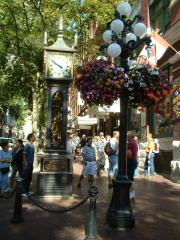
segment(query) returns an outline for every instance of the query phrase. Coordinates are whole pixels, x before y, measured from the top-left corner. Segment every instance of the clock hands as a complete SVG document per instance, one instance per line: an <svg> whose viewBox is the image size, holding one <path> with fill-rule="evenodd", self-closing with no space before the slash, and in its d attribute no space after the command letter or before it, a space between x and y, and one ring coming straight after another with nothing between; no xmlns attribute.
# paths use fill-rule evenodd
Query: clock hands
<svg viewBox="0 0 180 240"><path fill-rule="evenodd" d="M52 62L62 69L63 69L63 67L53 60L51 60Z"/></svg>

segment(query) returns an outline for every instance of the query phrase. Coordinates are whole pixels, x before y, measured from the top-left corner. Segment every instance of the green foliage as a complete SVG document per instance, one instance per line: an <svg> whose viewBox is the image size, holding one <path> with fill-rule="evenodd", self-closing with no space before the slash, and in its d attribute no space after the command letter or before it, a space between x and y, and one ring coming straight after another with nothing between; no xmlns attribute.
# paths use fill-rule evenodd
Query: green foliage
<svg viewBox="0 0 180 240"><path fill-rule="evenodd" d="M9 109L10 114L13 116L16 121L16 125L18 126L22 126L24 123L25 118L27 110L27 106L23 99L24 98L16 98L18 97L14 98L12 97L10 104Z"/></svg>
<svg viewBox="0 0 180 240"><path fill-rule="evenodd" d="M41 95L40 93L38 101L39 105L39 111L38 124L38 128L41 129L45 128L46 127L47 115L47 90L46 88L41 90Z"/></svg>
<svg viewBox="0 0 180 240"><path fill-rule="evenodd" d="M61 14L64 16L65 37L68 42L72 43L75 32L78 32L78 55L82 50L82 46L85 55L91 55L92 59L98 55L99 44L102 42L102 34L106 27L106 23L113 18L114 10L115 6L121 1L117 0L82 0L43 0L39 1L35 0L13 0L9 1L5 0L0 0L0 87L0 106L4 109L10 108L16 119L22 119L24 116L24 112L19 106L17 101L15 106L11 103L16 99L21 99L30 110L32 107L32 92L37 91L40 99L44 97L40 96L45 93L44 89L43 68L43 40L44 32L48 31L48 45L51 45L56 40L58 32L58 21ZM94 20L94 23L98 23L98 29L92 39L89 39L88 35L88 31L90 20ZM39 117L40 125L45 125L45 117L43 112ZM44 102L40 101L43 107Z"/></svg>

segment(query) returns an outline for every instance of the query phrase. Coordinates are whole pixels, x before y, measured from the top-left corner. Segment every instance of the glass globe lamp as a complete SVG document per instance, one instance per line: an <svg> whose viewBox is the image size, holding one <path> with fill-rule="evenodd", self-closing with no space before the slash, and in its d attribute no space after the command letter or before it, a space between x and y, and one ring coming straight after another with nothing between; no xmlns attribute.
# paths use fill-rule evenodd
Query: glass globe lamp
<svg viewBox="0 0 180 240"><path fill-rule="evenodd" d="M103 34L103 38L105 42L111 42L112 35L112 31L110 30L106 30Z"/></svg>
<svg viewBox="0 0 180 240"><path fill-rule="evenodd" d="M121 20L117 19L116 19L112 21L111 26L111 30L115 32L117 33L115 34L118 34L122 32L124 28L124 24Z"/></svg>
<svg viewBox="0 0 180 240"><path fill-rule="evenodd" d="M136 24L135 25L133 29L133 31L135 35L140 37L144 35L147 31L146 25L144 23L140 22Z"/></svg>
<svg viewBox="0 0 180 240"><path fill-rule="evenodd" d="M121 2L117 7L117 11L119 12L120 16L124 16L128 17L130 15L131 11L131 5L129 3L125 2Z"/></svg>
<svg viewBox="0 0 180 240"><path fill-rule="evenodd" d="M107 52L109 56L114 57L118 57L121 53L121 49L120 45L116 43L113 43L109 45L107 49Z"/></svg>
<svg viewBox="0 0 180 240"><path fill-rule="evenodd" d="M137 38L135 34L133 33L128 33L126 36L126 43L128 43L130 41L135 41L136 43L137 39Z"/></svg>

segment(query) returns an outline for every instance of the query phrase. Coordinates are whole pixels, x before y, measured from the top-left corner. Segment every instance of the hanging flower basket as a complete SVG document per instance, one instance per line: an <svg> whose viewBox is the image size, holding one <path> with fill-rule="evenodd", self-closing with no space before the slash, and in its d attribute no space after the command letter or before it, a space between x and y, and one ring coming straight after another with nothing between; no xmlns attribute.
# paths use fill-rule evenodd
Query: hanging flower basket
<svg viewBox="0 0 180 240"><path fill-rule="evenodd" d="M162 101L166 98L165 97L172 93L172 85L168 80L163 72L163 71L158 68L153 68L148 65L143 64L139 64L130 68L128 74L128 79L129 104L130 106L139 107L137 106L147 107L151 106L158 102Z"/></svg>
<svg viewBox="0 0 180 240"><path fill-rule="evenodd" d="M112 105L114 101L118 99L120 93L124 83L125 79L128 81L125 76L125 75L121 70L120 68L116 67L109 62L101 59L102 60L98 60L92 61L87 63L82 66L78 67L76 72L75 83L78 89L81 93L81 96L83 100L87 103L91 105L94 104L101 105L105 104L106 105Z"/></svg>
<svg viewBox="0 0 180 240"><path fill-rule="evenodd" d="M119 98L123 97L125 90L128 94L129 100L129 106L134 107L148 107L160 101L163 101L165 97L171 93L172 86L169 82L165 75L161 70L157 68L153 68L148 65L142 64L138 64L130 68L128 72L128 75L124 73L122 69L105 60L101 60L103 59L89 62L77 68L75 80L75 84L80 92L83 100L90 105L94 104L99 105L112 105L114 101Z"/></svg>

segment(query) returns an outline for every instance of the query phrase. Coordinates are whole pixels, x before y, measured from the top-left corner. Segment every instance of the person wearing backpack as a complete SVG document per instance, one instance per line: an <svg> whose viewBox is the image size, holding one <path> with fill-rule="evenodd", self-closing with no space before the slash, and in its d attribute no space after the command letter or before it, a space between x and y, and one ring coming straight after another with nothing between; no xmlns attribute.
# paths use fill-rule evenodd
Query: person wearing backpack
<svg viewBox="0 0 180 240"><path fill-rule="evenodd" d="M119 133L118 131L114 131L113 133L113 137L109 140L110 146L112 150L110 151L109 152L109 164L108 177L109 181L108 188L112 188L113 184L112 186L112 180L116 177L118 168L118 162L119 146Z"/></svg>

